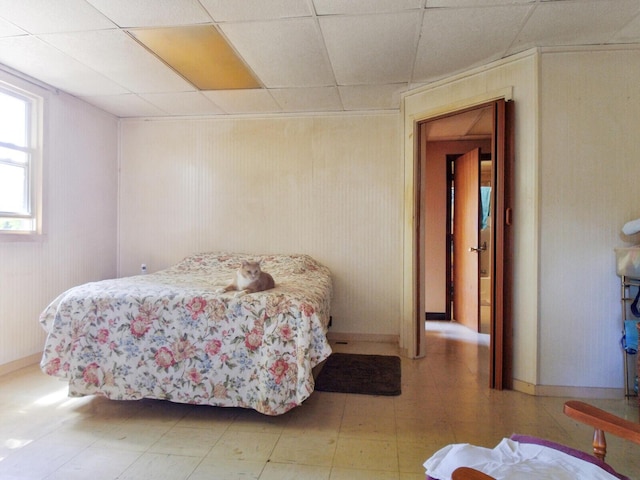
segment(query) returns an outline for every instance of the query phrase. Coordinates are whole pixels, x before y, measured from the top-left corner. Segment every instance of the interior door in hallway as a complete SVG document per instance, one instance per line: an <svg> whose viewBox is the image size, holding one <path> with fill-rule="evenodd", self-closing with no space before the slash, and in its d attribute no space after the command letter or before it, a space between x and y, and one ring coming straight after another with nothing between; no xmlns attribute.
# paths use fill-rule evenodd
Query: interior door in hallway
<svg viewBox="0 0 640 480"><path fill-rule="evenodd" d="M454 163L453 239L453 316L456 321L477 332L479 331L479 256L481 247L479 243L480 203L480 149L475 149L456 159Z"/></svg>

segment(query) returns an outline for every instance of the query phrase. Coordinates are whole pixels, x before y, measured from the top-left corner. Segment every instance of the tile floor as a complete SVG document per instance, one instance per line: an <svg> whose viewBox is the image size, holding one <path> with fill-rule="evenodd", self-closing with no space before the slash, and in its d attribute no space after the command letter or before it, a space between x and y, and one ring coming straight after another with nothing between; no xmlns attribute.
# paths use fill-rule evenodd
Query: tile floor
<svg viewBox="0 0 640 480"><path fill-rule="evenodd" d="M487 387L487 336L479 336L455 324L428 321L427 357L419 360L402 359L402 396L380 397L315 392L303 405L280 417L267 417L251 411L174 404L160 401L118 402L97 398L67 399L65 384L41 373L37 365L0 377L0 479L155 479L250 479L413 480L424 479L423 462L436 450L449 443L468 442L491 447L514 432L536 435L586 450L590 449L591 429L577 424L562 414L563 399L533 397L511 391L490 391ZM632 478L640 478L640 448L609 436L609 463ZM639 420L636 400L592 400L596 405L633 420ZM357 353L397 354L393 345L370 343L336 344L334 350Z"/></svg>

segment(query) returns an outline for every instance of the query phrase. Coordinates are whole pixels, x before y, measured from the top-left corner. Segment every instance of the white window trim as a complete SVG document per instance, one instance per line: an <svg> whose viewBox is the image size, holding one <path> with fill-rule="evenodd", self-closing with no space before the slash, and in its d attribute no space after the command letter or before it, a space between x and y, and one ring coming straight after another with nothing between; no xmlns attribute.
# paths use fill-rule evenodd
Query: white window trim
<svg viewBox="0 0 640 480"><path fill-rule="evenodd" d="M30 121L29 144L26 149L31 155L29 166L30 181L29 185L31 218L35 220L35 231L0 230L0 242L13 241L28 241L41 240L44 234L43 223L43 188L44 183L43 172L43 161L44 113L45 97L21 86L25 81L6 79L3 74L0 78L0 89L10 94L21 96L30 102L29 111Z"/></svg>

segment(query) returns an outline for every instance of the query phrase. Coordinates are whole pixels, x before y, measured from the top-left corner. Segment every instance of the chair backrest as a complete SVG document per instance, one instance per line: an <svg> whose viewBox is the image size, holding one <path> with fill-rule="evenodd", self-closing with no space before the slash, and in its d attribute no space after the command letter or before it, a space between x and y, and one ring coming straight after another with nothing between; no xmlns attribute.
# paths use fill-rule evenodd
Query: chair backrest
<svg viewBox="0 0 640 480"><path fill-rule="evenodd" d="M632 422L580 401L567 401L564 406L564 413L568 416L578 421L594 428L593 445L593 455L604 461L606 454L606 445L605 432L610 433L623 439L631 441L640 445L640 424Z"/></svg>

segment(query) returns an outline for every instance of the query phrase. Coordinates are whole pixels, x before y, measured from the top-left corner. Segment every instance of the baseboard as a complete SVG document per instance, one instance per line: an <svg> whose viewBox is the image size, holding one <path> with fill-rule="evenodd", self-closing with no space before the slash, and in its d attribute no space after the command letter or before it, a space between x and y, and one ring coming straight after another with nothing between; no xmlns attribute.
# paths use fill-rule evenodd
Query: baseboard
<svg viewBox="0 0 640 480"><path fill-rule="evenodd" d="M518 392L523 393L534 396L535 394L535 385L530 383L521 381L516 379L513 379L513 390Z"/></svg>
<svg viewBox="0 0 640 480"><path fill-rule="evenodd" d="M445 312L426 312L425 315L425 319L428 321L443 321L448 320Z"/></svg>
<svg viewBox="0 0 640 480"><path fill-rule="evenodd" d="M513 386L514 390L534 396L557 397L592 399L617 399L624 398L624 388L618 388L584 387L562 386L536 385L514 379Z"/></svg>
<svg viewBox="0 0 640 480"><path fill-rule="evenodd" d="M388 343L399 344L399 335L371 334L348 333L334 332L328 332L327 337L330 341L341 342L369 342Z"/></svg>
<svg viewBox="0 0 640 480"><path fill-rule="evenodd" d="M38 353L4 364L0 365L0 376L2 376L32 365L39 363L43 353Z"/></svg>

